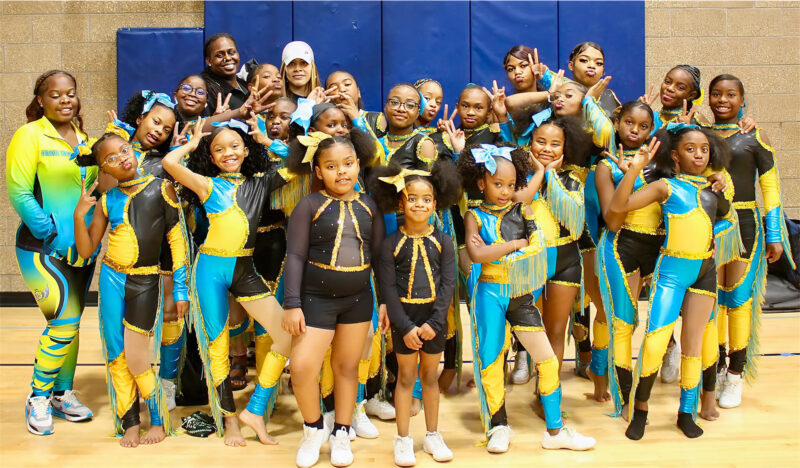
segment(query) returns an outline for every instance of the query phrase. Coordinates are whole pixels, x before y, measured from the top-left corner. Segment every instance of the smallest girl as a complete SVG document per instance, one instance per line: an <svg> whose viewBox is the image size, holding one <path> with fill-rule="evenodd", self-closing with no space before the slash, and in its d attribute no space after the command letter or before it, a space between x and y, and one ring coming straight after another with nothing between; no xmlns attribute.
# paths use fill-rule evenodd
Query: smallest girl
<svg viewBox="0 0 800 468"><path fill-rule="evenodd" d="M423 78L416 81L413 86L418 90L422 98L421 109L416 121L416 125L419 130L429 136L433 133L437 131L437 125L432 125L441 107L443 98L443 88L439 82L430 78Z"/></svg>
<svg viewBox="0 0 800 468"><path fill-rule="evenodd" d="M409 426L413 389L418 372L421 381L427 431L423 447L438 463L453 460L453 453L445 444L438 430L438 406L439 402L438 367L447 337L447 314L455 287L456 276L454 247L451 238L429 223L436 209L446 209L458 201L461 188L460 178L452 163L447 160L439 160L434 164L431 172L404 169L397 165L378 167L371 172L369 185L380 209L386 214L400 210L404 215L404 224L384 240L381 250L380 271L380 288L392 326L392 341L398 364L398 379L394 395L398 433L394 443L394 461L399 466L415 466L414 441L409 435Z"/></svg>

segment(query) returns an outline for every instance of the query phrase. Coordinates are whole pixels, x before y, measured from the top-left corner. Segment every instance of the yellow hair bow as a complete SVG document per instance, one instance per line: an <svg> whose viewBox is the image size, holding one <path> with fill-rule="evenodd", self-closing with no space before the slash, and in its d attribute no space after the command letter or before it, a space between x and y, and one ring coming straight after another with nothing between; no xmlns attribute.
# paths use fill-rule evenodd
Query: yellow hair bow
<svg viewBox="0 0 800 468"><path fill-rule="evenodd" d="M704 100L704 98L705 94L703 89L701 87L700 91L699 96L692 101L693 104L697 106L701 106Z"/></svg>
<svg viewBox="0 0 800 468"><path fill-rule="evenodd" d="M333 138L329 135L321 132L314 131L306 135L301 135L297 137L300 143L307 148L305 155L302 162L312 164L314 155L320 143L326 139Z"/></svg>
<svg viewBox="0 0 800 468"><path fill-rule="evenodd" d="M430 172L421 170L410 170L403 168L397 175L393 176L379 177L378 179L383 182L394 185L398 191L396 192L401 192L405 190L405 178L414 175L426 177L430 176L432 174Z"/></svg>

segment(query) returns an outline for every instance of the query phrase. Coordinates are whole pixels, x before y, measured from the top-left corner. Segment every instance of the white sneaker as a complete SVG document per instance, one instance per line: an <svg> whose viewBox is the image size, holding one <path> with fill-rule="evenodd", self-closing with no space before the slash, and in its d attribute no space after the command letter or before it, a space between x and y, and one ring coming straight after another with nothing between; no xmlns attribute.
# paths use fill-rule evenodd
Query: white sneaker
<svg viewBox="0 0 800 468"><path fill-rule="evenodd" d="M742 375L727 373L725 388L720 392L719 407L728 409L737 407L741 404L741 400L743 381Z"/></svg>
<svg viewBox="0 0 800 468"><path fill-rule="evenodd" d="M406 467L414 466L416 464L416 460L414 450L414 440L409 436L402 437L397 435L394 440L394 461L397 466Z"/></svg>
<svg viewBox="0 0 800 468"><path fill-rule="evenodd" d="M350 445L350 439L347 433L342 429L341 429L329 437L330 455L331 465L339 467L346 467L353 463L354 460Z"/></svg>
<svg viewBox="0 0 800 468"><path fill-rule="evenodd" d="M177 387L176 383L169 379L162 378L161 381L163 392L166 399L168 411L171 411L176 408L176 395Z"/></svg>
<svg viewBox="0 0 800 468"><path fill-rule="evenodd" d="M370 420L365 411L365 402L362 401L355 406L351 423L351 429L353 429L358 437L369 439L373 439L379 437L379 431Z"/></svg>
<svg viewBox="0 0 800 468"><path fill-rule="evenodd" d="M25 408L26 421L29 432L36 435L48 435L54 432L50 397L41 396L34 396L32 393L28 395Z"/></svg>
<svg viewBox="0 0 800 468"><path fill-rule="evenodd" d="M432 455L434 460L438 462L447 462L453 460L453 453L446 445L440 432L436 431L437 432L428 432L425 437L423 445L423 451Z"/></svg>
<svg viewBox="0 0 800 468"><path fill-rule="evenodd" d="M331 435L335 422L335 411L330 411L323 414L324 425L327 431L326 438ZM349 437L351 441L355 440L357 436L356 432L351 422L349 433Z"/></svg>
<svg viewBox="0 0 800 468"><path fill-rule="evenodd" d="M661 370L661 381L664 383L672 383L678 380L680 373L681 351L680 344L676 341L673 345L668 347L666 352L663 358Z"/></svg>
<svg viewBox="0 0 800 468"><path fill-rule="evenodd" d="M321 447L325 442L327 435L327 428L319 429L303 424L303 437L299 446L296 458L296 466L303 468L307 468L313 466L318 461Z"/></svg>
<svg viewBox="0 0 800 468"><path fill-rule="evenodd" d="M382 420L392 420L396 418L396 411L392 404L379 398L376 394L375 396L366 401L365 408L367 415L375 416Z"/></svg>
<svg viewBox="0 0 800 468"><path fill-rule="evenodd" d="M557 435L551 435L545 430L541 445L545 449L565 449L581 451L588 450L595 446L596 442L594 438L582 435L573 429L563 426Z"/></svg>
<svg viewBox="0 0 800 468"><path fill-rule="evenodd" d="M715 397L716 400L720 400L720 396L724 389L727 384L727 369L722 369L716 374Z"/></svg>
<svg viewBox="0 0 800 468"><path fill-rule="evenodd" d="M491 429L487 434L489 439L487 445L488 452L493 453L504 453L508 451L510 442L513 432L509 426L505 425L500 425Z"/></svg>
<svg viewBox="0 0 800 468"><path fill-rule="evenodd" d="M521 350L516 353L514 369L513 370L510 377L510 383L517 385L522 385L527 383L530 379L530 372L528 364L528 354L526 350Z"/></svg>
<svg viewBox="0 0 800 468"><path fill-rule="evenodd" d="M93 417L92 411L78 400L74 390L66 390L62 396L53 395L51 401L53 415L66 419L67 421L74 422L87 420Z"/></svg>

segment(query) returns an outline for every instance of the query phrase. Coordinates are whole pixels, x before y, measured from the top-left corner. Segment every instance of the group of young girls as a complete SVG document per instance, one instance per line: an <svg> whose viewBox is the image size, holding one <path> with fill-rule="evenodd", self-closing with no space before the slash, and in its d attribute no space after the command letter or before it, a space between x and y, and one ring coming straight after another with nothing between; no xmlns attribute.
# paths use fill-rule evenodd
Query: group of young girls
<svg viewBox="0 0 800 468"><path fill-rule="evenodd" d="M543 449L588 450L596 440L563 425L560 374L568 332L575 338L578 373L592 379L597 402L614 400L615 414L629 422L625 434L634 441L644 437L650 392L666 354L680 352L680 400L676 424L688 438L703 434L695 418L717 419L716 407L731 408L741 404L742 378L754 376L766 266L788 252L774 149L752 119L743 118L744 86L734 75L718 75L703 91L698 68L681 64L668 71L660 87L660 109L653 94L622 104L608 87L601 45L581 42L569 56L570 80L540 62L536 49L515 45L502 60L513 94L498 86L465 85L451 113L439 82L429 77L391 87L382 110L364 110L356 76L337 70L321 81L310 46L298 41L285 46L280 67L251 61L241 67L234 37L221 32L209 38L204 47L206 70L182 79L170 95L148 90L133 95L120 115L110 111L107 132L93 140L82 129L76 79L66 71L48 71L37 80L25 125L17 131L7 151L7 182L11 203L23 220L17 233L17 259L23 276L48 321L37 351L26 415L27 430L39 435L53 433L52 414L75 422L93 417L72 391L80 318L103 236L109 231L100 273L100 323L115 430L126 447L160 442L174 431L169 418L189 333L196 335L214 428L228 446L246 445L239 424L249 426L264 445L276 442L266 429L286 366L304 425L296 465L314 466L326 441L334 467L352 464L351 439L379 437L367 414L397 421L393 460L401 467L416 464L409 419L423 407L427 430L422 448L438 462L454 459L438 428L439 393L461 377L462 349L471 335L474 377L488 452L507 452L512 435L505 406L506 359L513 342L517 353L512 382L523 383L535 375L534 411L544 420ZM252 332L258 376L247 406L237 414L232 391L246 387L246 349ZM638 299L646 283L650 291L645 337L634 368L631 337L639 320ZM139 396L149 411L149 429L140 435ZM714 121L706 122L698 111L706 94ZM470 330L461 329L461 299L468 304ZM754 193L757 181L762 190L764 222ZM683 317L680 338L672 338L678 315Z"/></svg>

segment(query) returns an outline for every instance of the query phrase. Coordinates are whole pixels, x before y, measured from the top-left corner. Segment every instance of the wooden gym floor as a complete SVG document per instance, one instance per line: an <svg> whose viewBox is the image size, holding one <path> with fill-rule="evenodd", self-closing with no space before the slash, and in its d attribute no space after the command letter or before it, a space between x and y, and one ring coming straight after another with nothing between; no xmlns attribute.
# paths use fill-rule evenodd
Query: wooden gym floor
<svg viewBox="0 0 800 468"><path fill-rule="evenodd" d="M515 434L509 453L491 456L479 444L482 439L476 391L463 385L461 394L442 396L440 408L440 428L455 457L450 466L480 467L567 466L582 464L597 466L798 466L800 454L800 312L764 315L761 339L760 377L753 387L745 385L742 404L738 409L720 410L721 416L716 422L700 422L706 433L697 440L686 439L674 425L680 385L656 383L651 400L650 422L643 440L632 442L624 437L625 422L605 416L614 405L587 400L583 393L591 391L591 382L573 376L574 361L565 361L562 375L564 412L568 413L566 424L598 439L596 449L587 452L547 451L539 446L544 425L529 409L533 384L511 386L507 401L509 420ZM194 467L253 466L292 467L301 435L301 419L292 394L282 394L268 429L281 441L279 446L261 446L247 428L248 444L245 448L227 448L220 438L199 439L184 435L169 438L161 444L124 450L111 435L112 429L99 336L96 307L86 309L81 329L81 346L75 384L83 402L93 409L96 418L86 423L70 423L55 417L55 434L44 437L30 435L24 427L24 404L29 388L34 350L45 321L36 308L0 308L0 467ZM376 440L359 439L352 444L356 466L393 466L392 439L395 433L394 423L374 420L382 435ZM422 414L412 419L411 434L416 442L417 467L440 466L421 450L425 426ZM199 408L181 406L172 412L172 423L177 427L181 418ZM253 369L248 374L251 385L247 390L235 393L238 407L243 409L252 388ZM330 466L326 445L317 466ZM464 363L464 384L472 373L472 363ZM464 360L471 359L470 344L466 344ZM641 326L633 341L641 343ZM462 319L468 327L468 316L462 310ZM567 359L574 357L569 345Z"/></svg>

